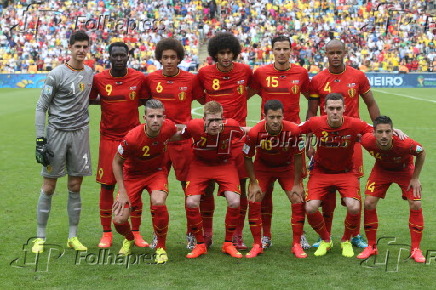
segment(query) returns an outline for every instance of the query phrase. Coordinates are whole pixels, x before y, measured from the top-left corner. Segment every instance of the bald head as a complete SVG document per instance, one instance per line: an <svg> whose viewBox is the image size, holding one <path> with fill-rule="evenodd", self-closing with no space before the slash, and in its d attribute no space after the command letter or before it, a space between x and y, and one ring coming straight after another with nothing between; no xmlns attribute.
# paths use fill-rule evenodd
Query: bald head
<svg viewBox="0 0 436 290"><path fill-rule="evenodd" d="M333 39L326 44L326 49L329 49L331 47L340 47L345 50L346 48L345 43L344 43L341 41L337 39Z"/></svg>

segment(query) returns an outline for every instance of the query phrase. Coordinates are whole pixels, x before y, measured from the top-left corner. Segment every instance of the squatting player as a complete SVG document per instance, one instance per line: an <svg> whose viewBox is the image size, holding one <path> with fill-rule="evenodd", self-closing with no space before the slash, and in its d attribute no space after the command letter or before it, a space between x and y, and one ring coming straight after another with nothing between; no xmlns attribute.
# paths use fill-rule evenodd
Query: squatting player
<svg viewBox="0 0 436 290"><path fill-rule="evenodd" d="M242 126L246 126L247 106L247 100L248 96L247 87L250 83L252 78L252 73L251 68L247 65L235 62L241 51L241 47L239 41L235 36L228 32L222 32L217 34L209 40L208 48L208 52L217 64L208 65L200 69L198 73L198 77L200 84L204 90L206 102L214 100L218 102L223 106L225 118L233 118ZM232 154L235 159L240 181L241 189L241 197L240 216L237 229L235 232L234 242L238 249L247 249L242 240L242 234L247 206L247 199L245 193L245 178L247 178L244 165L244 158L242 154L243 139L232 146L235 153ZM214 208L214 200L212 194L208 194L203 197L201 205L202 214L205 222L204 227L207 240L210 240L212 235L212 219Z"/></svg>
<svg viewBox="0 0 436 290"><path fill-rule="evenodd" d="M292 204L291 224L293 233L292 252L298 258L306 258L307 254L303 250L300 242L303 231L305 216L304 192L302 182L302 159L300 155L304 155L304 142L299 137L299 128L295 123L284 121L283 104L278 100L268 100L264 105L264 120L255 125L248 133L243 150L245 157L245 164L249 178L249 211L248 216L250 228L254 239L253 249L245 256L252 259L263 252L261 241L262 230L261 207L261 202L266 192L273 184L277 180ZM255 163L251 160L255 154Z"/></svg>
<svg viewBox="0 0 436 290"><path fill-rule="evenodd" d="M369 81L364 73L344 64L344 59L347 55L347 51L344 43L336 39L332 39L326 46L326 54L328 61L328 68L320 72L312 78L310 85L310 96L308 106L307 119L318 114L318 106L320 110L320 115L325 115L324 108L326 95L332 93L340 93L344 97L346 109L344 116L359 118L359 95L367 107L372 122L380 115L380 111L371 90ZM327 230L331 232L333 216L336 205L336 194L333 190L327 199L322 203L323 213L325 219ZM355 143L353 160L355 173L359 178L363 177L363 158L362 149L359 143ZM352 241L353 245L360 247L366 247L367 245L360 234L360 225L354 234ZM308 150L309 158L313 155L312 151ZM314 244L315 247L320 243L318 242Z"/></svg>
<svg viewBox="0 0 436 290"><path fill-rule="evenodd" d="M262 100L261 107L261 112L267 100L278 100L283 104L284 110L283 109L284 120L296 123L300 123L300 93L309 99L309 77L306 69L298 65L290 63L291 49L290 38L282 35L273 38L271 42L274 59L274 63L262 66L255 70L253 76L253 80L250 84L250 93L255 93L259 94ZM267 189L262 200L262 225L263 229L262 246L266 249L272 245L271 234L271 225L273 206L272 201L273 183ZM305 156L303 153L300 157L303 163L303 177L306 176ZM310 247L304 236L301 242L302 246L306 248Z"/></svg>
<svg viewBox="0 0 436 290"><path fill-rule="evenodd" d="M236 258L242 258L242 254L238 252L232 242L232 237L236 227L239 215L240 196L239 183L236 166L234 162L232 144L235 140L239 140L245 136L245 133L236 120L223 118L223 108L217 101L210 101L204 105L204 119L192 119L184 129L181 137L186 138L192 138L194 143L193 148L194 157L190 165L187 182L186 191L186 210L188 225L191 233L195 236L197 243L191 253L187 254L186 258L196 258L201 255L207 253L207 247L205 241L203 225L203 219L199 210L201 196L205 194L205 190L211 181L215 182L219 185L218 194L226 197L227 201L227 211L225 221L225 238L222 248L222 252L226 253Z"/></svg>
<svg viewBox="0 0 436 290"><path fill-rule="evenodd" d="M92 174L91 167L89 145L89 117L88 106L93 74L92 69L83 63L89 51L90 45L89 36L83 31L76 31L71 35L68 46L72 57L64 64L57 67L48 74L39 99L36 106L35 124L36 128L36 160L43 165L42 173L43 183L37 206L37 237L33 242L32 253L42 253L46 235L46 228L50 212L53 193L56 187L57 179L68 174L68 180L67 185L68 191L67 210L69 218L69 235L67 247L86 252L87 248L77 239L77 229L79 222L81 210L81 201L80 192L83 176L88 176ZM46 114L48 110L48 123L46 127Z"/></svg>
<svg viewBox="0 0 436 290"><path fill-rule="evenodd" d="M185 56L185 52L181 42L173 38L163 38L157 43L155 51L155 57L162 64L162 69L149 74L146 80L148 95L154 99L160 100L164 105L166 118L178 124L185 124L192 119L191 112L192 102L203 97L203 92L198 82L197 76L191 73L179 69L178 66ZM169 142L165 156L165 164L169 171L172 165L174 169L176 178L181 182L181 186L185 191L187 174L192 156L192 139ZM192 250L194 245L190 235L188 235L188 246Z"/></svg>
<svg viewBox="0 0 436 290"><path fill-rule="evenodd" d="M402 191L402 198L408 201L410 207L409 220L409 227L411 239L411 253L410 257L419 263L424 263L425 259L420 248L420 244L422 237L422 233L424 226L421 203L421 196L422 188L419 178L425 159L426 153L422 146L417 142L410 138L402 140L398 137L393 135L393 124L391 118L384 116L380 116L375 119L374 124L374 134L366 134L362 137L361 142L362 146L376 159L376 161L366 185L364 208L364 227L369 246L361 253L356 257L360 259L365 259L373 255L377 254L376 238L376 234L378 227L378 219L376 209L377 204L380 198L384 198L388 189L392 183L398 184ZM413 164L413 156L416 156L415 164Z"/></svg>
<svg viewBox="0 0 436 290"><path fill-rule="evenodd" d="M117 147L129 130L140 125L138 107L144 100L146 94L145 87L145 75L142 73L127 67L127 63L129 59L129 49L126 43L120 42L115 42L108 46L109 58L111 64L111 68L95 75L93 82L93 87L90 94L90 104L101 104L100 134L99 163L96 178L97 182L101 184L100 193L100 219L103 230L103 234L98 245L101 249L112 246L112 232L111 228L112 220L112 216L113 194L116 182L112 168L113 157L117 151ZM148 245L141 236L139 230L141 222L142 208L142 202L131 214L131 218L132 230L135 237L135 245L139 247L147 247Z"/></svg>
<svg viewBox="0 0 436 290"><path fill-rule="evenodd" d="M338 190L347 209L344 234L341 239L342 255L351 258L354 254L350 240L360 221L360 188L359 181L353 170L353 158L354 146L359 135L373 131L371 126L357 118L343 116L345 108L344 99L341 94L334 93L326 95L324 108L327 116L313 117L299 125L302 134L312 133L317 139L317 150L314 157L314 164L310 174L307 186L306 207L307 219L309 223L322 239L314 256L324 256L333 245L330 236L330 232L326 229L323 215L317 209L326 198L331 189Z"/></svg>
<svg viewBox="0 0 436 290"><path fill-rule="evenodd" d="M118 186L119 192L113 206L114 217L113 222L117 232L125 237L119 253L128 256L135 241L128 220L131 212L141 205L141 198L142 192L145 188L150 193L150 207L154 232L157 236L156 262L160 264L168 261L166 250L166 238L169 221L169 214L165 204L168 193L168 173L162 166L164 154L168 139L178 131L173 121L165 120L163 104L158 100L147 100L145 108L145 123L130 130L118 147L118 151L113 160L113 170Z"/></svg>

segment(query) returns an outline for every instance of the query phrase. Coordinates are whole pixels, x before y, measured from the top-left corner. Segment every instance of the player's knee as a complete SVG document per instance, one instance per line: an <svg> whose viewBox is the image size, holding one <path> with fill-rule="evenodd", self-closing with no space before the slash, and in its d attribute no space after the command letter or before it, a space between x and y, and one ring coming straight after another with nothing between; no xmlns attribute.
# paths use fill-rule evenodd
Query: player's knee
<svg viewBox="0 0 436 290"><path fill-rule="evenodd" d="M80 192L82 181L82 179L74 178L75 179L70 179L68 182L68 190L74 192Z"/></svg>
<svg viewBox="0 0 436 290"><path fill-rule="evenodd" d="M115 225L119 225L124 224L128 221L129 216L127 215L124 215L120 216L114 216L113 218L113 222Z"/></svg>
<svg viewBox="0 0 436 290"><path fill-rule="evenodd" d="M157 198L155 198L151 200L151 205L154 206L160 206L165 205L165 199Z"/></svg>
<svg viewBox="0 0 436 290"><path fill-rule="evenodd" d="M318 206L315 205L310 203L306 203L306 212L310 214L312 214L318 211Z"/></svg>
<svg viewBox="0 0 436 290"><path fill-rule="evenodd" d="M52 186L43 185L41 189L44 193L46 195L50 196L54 194L55 188L56 187Z"/></svg>
<svg viewBox="0 0 436 290"><path fill-rule="evenodd" d="M186 207L189 208L198 208L199 206L199 201L190 199L188 199L190 198L186 199Z"/></svg>
<svg viewBox="0 0 436 290"><path fill-rule="evenodd" d="M347 210L349 213L354 215L355 214L359 214L360 212L360 206L359 202L355 203L352 203L347 205Z"/></svg>
<svg viewBox="0 0 436 290"><path fill-rule="evenodd" d="M422 205L421 206L421 201L410 201L409 203L410 205L410 209L413 210L417 210L421 209Z"/></svg>
<svg viewBox="0 0 436 290"><path fill-rule="evenodd" d="M228 207L231 208L238 208L240 205L240 200L238 199L232 199L228 200Z"/></svg>
<svg viewBox="0 0 436 290"><path fill-rule="evenodd" d="M364 205L364 209L368 210L372 210L376 209L376 202L365 200Z"/></svg>

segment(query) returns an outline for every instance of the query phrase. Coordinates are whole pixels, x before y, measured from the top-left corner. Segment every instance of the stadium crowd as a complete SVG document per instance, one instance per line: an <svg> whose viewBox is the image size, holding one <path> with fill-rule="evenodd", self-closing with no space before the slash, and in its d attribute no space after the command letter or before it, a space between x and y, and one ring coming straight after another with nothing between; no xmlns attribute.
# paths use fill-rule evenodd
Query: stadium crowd
<svg viewBox="0 0 436 290"><path fill-rule="evenodd" d="M197 70L201 62L199 55L200 46L217 31L226 30L237 36L243 45L240 61L255 67L273 62L270 42L272 37L278 34L292 35L292 62L302 65L312 72L318 72L324 68L327 60L324 56L324 45L332 38L340 38L347 44L348 52L347 64L365 71L388 72L434 71L436 66L436 51L435 47L436 21L432 16L431 0L398 1L354 0L318 1L298 0L195 0L166 0L157 2L132 0L116 1L28 1L15 1L2 10L0 37L0 73L48 71L65 61L67 54L67 42L72 30L81 29L88 30L93 41L88 64L98 72L108 67L106 47L108 43L123 41L130 44L131 50L130 68L151 72L161 67L153 56L155 45L161 38L174 36L182 42L188 54L180 66L187 70ZM28 7L31 2L41 2Z"/></svg>

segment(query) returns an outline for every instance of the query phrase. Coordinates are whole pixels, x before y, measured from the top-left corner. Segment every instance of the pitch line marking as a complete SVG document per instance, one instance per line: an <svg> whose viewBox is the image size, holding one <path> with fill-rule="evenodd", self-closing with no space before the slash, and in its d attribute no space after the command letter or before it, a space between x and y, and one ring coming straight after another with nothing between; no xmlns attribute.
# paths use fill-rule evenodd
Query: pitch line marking
<svg viewBox="0 0 436 290"><path fill-rule="evenodd" d="M395 95L404 97L416 100L425 101L433 103L436 103L436 100L432 100L424 99L408 95L402 94L392 93L381 90L375 89L373 89L374 91L382 93L387 94Z"/></svg>

